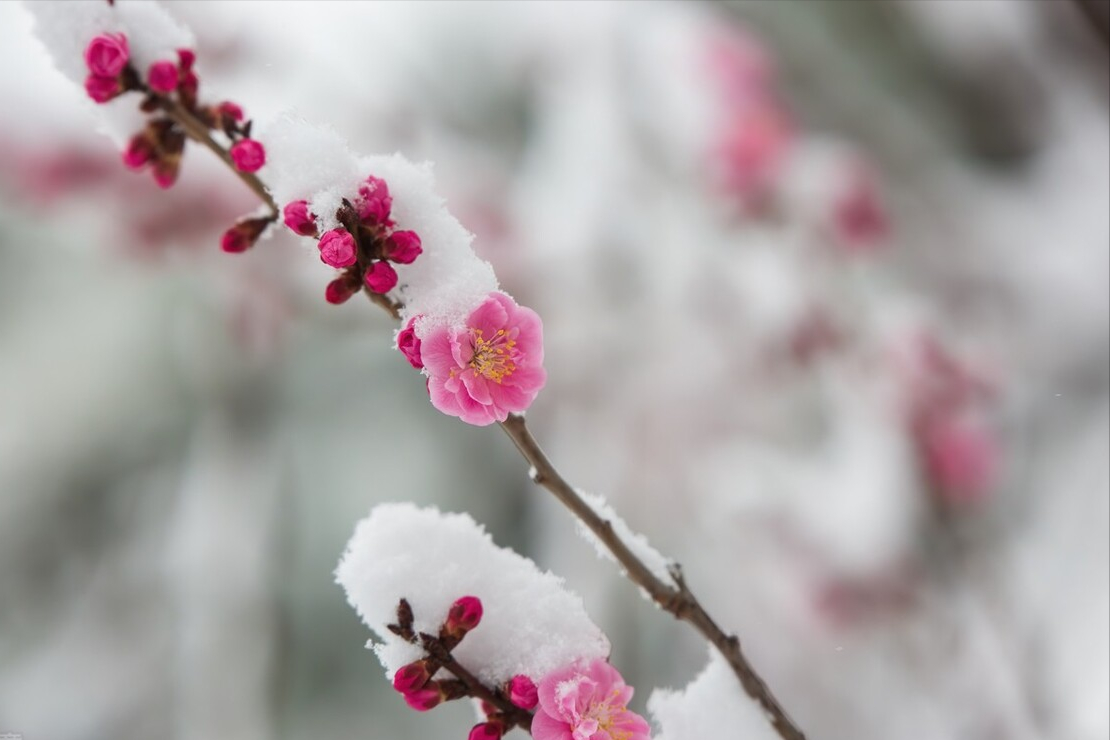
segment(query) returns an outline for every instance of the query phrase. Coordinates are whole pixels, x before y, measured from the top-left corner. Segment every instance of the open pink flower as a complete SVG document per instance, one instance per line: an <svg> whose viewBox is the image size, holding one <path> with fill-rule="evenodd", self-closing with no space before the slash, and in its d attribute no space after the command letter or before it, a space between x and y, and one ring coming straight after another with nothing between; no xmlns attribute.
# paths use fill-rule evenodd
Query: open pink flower
<svg viewBox="0 0 1110 740"><path fill-rule="evenodd" d="M634 690L625 684L618 671L601 658L588 663L579 663L553 672L544 677L539 684L539 705L534 716L531 731L535 740L650 740L650 727L643 718L626 708Z"/></svg>
<svg viewBox="0 0 1110 740"><path fill-rule="evenodd" d="M439 410L474 425L483 426L506 419L509 413L524 411L532 402L546 381L546 374L543 368L542 322L534 311L517 305L509 296L499 292L492 294L470 314L464 328L436 327L422 339L421 356L429 379L428 388L432 404Z"/></svg>

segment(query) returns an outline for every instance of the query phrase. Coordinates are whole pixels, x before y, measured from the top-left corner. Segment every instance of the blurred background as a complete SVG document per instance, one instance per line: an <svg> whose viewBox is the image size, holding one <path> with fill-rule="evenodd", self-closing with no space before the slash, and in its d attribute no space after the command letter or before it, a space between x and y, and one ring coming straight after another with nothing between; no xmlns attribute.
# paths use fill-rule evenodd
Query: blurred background
<svg viewBox="0 0 1110 740"><path fill-rule="evenodd" d="M1078 2L842 0L837 2L647 3L168 3L197 36L202 100L235 99L260 123L287 108L334 127L359 151L434 160L439 188L509 292L545 318L549 383L528 416L538 437L570 480L609 499L633 526L686 565L689 582L719 620L740 634L752 661L814 740L1104 740L1110 736L1110 309L1110 76L1106 43ZM240 256L220 253L218 235L257 202L203 149L188 148L180 181L169 193L123 168L85 95L53 69L21 4L0 2L0 566L0 729L33 740L185 738L462 738L473 721L469 706L413 714L394 695L331 573L355 523L378 501L410 500L470 512L505 544L564 576L614 642L614 662L636 688L640 712L653 687L681 688L702 669L707 653L692 631L657 612L575 535L572 519L531 485L507 438L434 412L420 379L394 349L388 317L363 301L332 308L322 298L331 271L286 232Z"/></svg>

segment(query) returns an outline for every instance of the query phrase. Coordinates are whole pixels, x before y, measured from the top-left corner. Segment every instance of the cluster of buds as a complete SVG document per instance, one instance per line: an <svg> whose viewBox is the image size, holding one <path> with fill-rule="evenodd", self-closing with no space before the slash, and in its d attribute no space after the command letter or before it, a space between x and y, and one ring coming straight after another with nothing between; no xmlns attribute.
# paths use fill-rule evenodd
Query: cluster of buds
<svg viewBox="0 0 1110 740"><path fill-rule="evenodd" d="M199 79L194 68L196 57L194 50L184 48L176 50L176 59L162 59L152 62L143 73L134 63L126 35L122 33L103 33L94 37L86 47L85 60L89 72L85 84L86 93L97 103L103 104L127 92L137 92L143 96L139 108L151 117L144 129L131 137L122 155L123 164L137 172L149 166L158 186L168 188L176 181L187 136L182 124L170 113L175 110L194 119L209 130L222 133L230 141L229 158L239 172L253 173L265 165L265 149L259 142L250 138L252 121L246 120L241 106L229 101L205 107L198 102ZM222 245L225 251L243 251L255 242L271 219L250 219L237 225L224 235Z"/></svg>
<svg viewBox="0 0 1110 740"><path fill-rule="evenodd" d="M398 275L391 263L410 264L422 253L421 239L414 231L396 229L391 217L392 201L387 182L371 174L360 185L355 200L345 198L334 215L340 226L320 234L317 224L317 216L311 212L309 203L304 200L289 202L283 209L284 224L299 235L317 238L321 261L344 272L327 286L325 295L329 303L341 305L364 286L374 293L385 294L397 286Z"/></svg>
<svg viewBox="0 0 1110 740"><path fill-rule="evenodd" d="M465 595L453 603L437 635L414 632L412 608L406 599L401 599L397 609L397 623L388 625L390 630L409 642L422 644L428 655L398 669L393 676L393 688L402 695L407 705L417 711L428 711L447 701L469 697L481 698L481 707L486 719L470 729L468 740L498 740L513 727L531 722L530 712L538 705L538 691L534 681L520 674L496 689L482 686L485 696L477 696L474 685L463 679L475 680L450 654L481 621L484 609L479 598ZM438 673L454 674L455 678L436 678ZM499 706L489 699L498 700Z"/></svg>

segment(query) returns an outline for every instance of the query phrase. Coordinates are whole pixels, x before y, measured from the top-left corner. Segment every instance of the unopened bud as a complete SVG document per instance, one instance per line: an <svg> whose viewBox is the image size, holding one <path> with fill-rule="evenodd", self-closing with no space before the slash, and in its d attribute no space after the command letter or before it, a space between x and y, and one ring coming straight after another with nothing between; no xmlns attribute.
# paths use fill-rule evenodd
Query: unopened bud
<svg viewBox="0 0 1110 740"><path fill-rule="evenodd" d="M421 239L414 231L395 231L386 239L385 250L385 256L392 261L403 264L411 264L422 252Z"/></svg>
<svg viewBox="0 0 1110 740"><path fill-rule="evenodd" d="M457 600L450 609L444 627L447 633L460 637L478 626L483 615L483 607L480 599L473 596L464 596Z"/></svg>
<svg viewBox="0 0 1110 740"><path fill-rule="evenodd" d="M349 267L357 262L357 250L353 236L343 228L337 228L324 233L320 239L318 245L322 260L325 264L337 268Z"/></svg>
<svg viewBox="0 0 1110 740"><path fill-rule="evenodd" d="M393 680L393 688L400 693L411 693L423 689L431 678L426 661L420 660L403 666L395 674Z"/></svg>
<svg viewBox="0 0 1110 740"><path fill-rule="evenodd" d="M476 725L472 728L468 736L468 740L499 740L503 735L503 731L502 727L499 723L491 722L487 722Z"/></svg>
<svg viewBox="0 0 1110 740"><path fill-rule="evenodd" d="M398 281L397 273L389 263L384 261L374 261L366 271L364 278L366 285L375 293L383 294L393 289L396 285Z"/></svg>
<svg viewBox="0 0 1110 740"><path fill-rule="evenodd" d="M286 226L296 233L305 236L316 236L317 230L315 215L310 213L307 200L297 200L286 204L283 209L283 219Z"/></svg>
<svg viewBox="0 0 1110 740"><path fill-rule="evenodd" d="M230 150L230 156L235 167L241 172L252 173L260 169L265 163L266 159L265 150L262 144L254 139L245 138L235 143Z"/></svg>
<svg viewBox="0 0 1110 740"><path fill-rule="evenodd" d="M437 706L442 702L443 698L439 690L434 685L427 688L421 689L409 692L403 694L405 702L413 709L417 711L428 711Z"/></svg>
<svg viewBox="0 0 1110 740"><path fill-rule="evenodd" d="M221 247L225 252L238 253L245 251L254 244L271 221L263 217L242 220L223 234L221 241Z"/></svg>
<svg viewBox="0 0 1110 740"><path fill-rule="evenodd" d="M177 66L173 63L169 61L162 60L152 63L148 71L148 83L151 89L156 92L165 94L174 91L178 85L179 79Z"/></svg>
<svg viewBox="0 0 1110 740"><path fill-rule="evenodd" d="M526 675L520 674L513 677L509 684L509 697L511 702L516 706L523 709L528 710L535 708L538 703L538 691L534 682Z"/></svg>

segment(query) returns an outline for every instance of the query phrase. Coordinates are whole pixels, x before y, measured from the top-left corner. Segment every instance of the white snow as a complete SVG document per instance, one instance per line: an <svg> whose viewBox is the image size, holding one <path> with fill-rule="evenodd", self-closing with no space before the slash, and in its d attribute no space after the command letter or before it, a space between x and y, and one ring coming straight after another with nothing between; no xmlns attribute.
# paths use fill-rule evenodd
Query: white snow
<svg viewBox="0 0 1110 740"><path fill-rule="evenodd" d="M445 324L461 326L471 311L500 286L489 263L477 257L470 245L474 237L447 211L443 200L435 191L431 164L414 164L399 154L356 157L339 134L328 128L313 125L294 115L285 114L258 136L267 148L269 162L261 173L280 205L299 198L307 199L322 231L336 227L335 212L345 198L356 199L359 185L370 174L386 181L393 201L392 216L398 230L414 230L421 239L423 254L410 265L394 265L399 277L400 298L405 305L402 318L423 317L415 326L418 336L425 337L427 327Z"/></svg>
<svg viewBox="0 0 1110 740"><path fill-rule="evenodd" d="M761 707L745 694L737 678L722 656L715 650L711 650L710 660L706 668L683 690L656 689L648 701L648 707L659 730L654 740L704 740L708 738L736 737L745 740L780 740Z"/></svg>
<svg viewBox="0 0 1110 740"><path fill-rule="evenodd" d="M35 34L46 47L58 69L81 88L80 94L84 96L83 86L88 73L84 58L85 49L94 37L103 33L123 33L127 38L130 51L130 62L142 76L152 62L160 60L177 61L176 49L195 48L195 40L191 32L179 24L159 3L134 0L118 0L113 7L102 1L69 2L62 0L35 0L23 4L33 17ZM126 94L99 106L87 99L87 104L96 107L103 115L102 130L120 146L142 127L146 116L137 109L140 99L136 94Z"/></svg>
<svg viewBox="0 0 1110 740"><path fill-rule="evenodd" d="M674 585L669 569L673 561L663 555L651 546L646 536L633 530L629 526L616 512L604 497L577 489L579 494L601 518L609 522L615 533L657 578L669 585ZM576 530L581 537L593 545L599 558L617 562L613 554L595 533L587 527L582 520L576 518ZM641 593L650 601L650 595L641 588ZM622 575L626 572L622 567Z"/></svg>
<svg viewBox="0 0 1110 740"><path fill-rule="evenodd" d="M402 597L412 605L416 631L437 632L453 602L463 596L477 596L484 605L483 620L454 651L455 658L489 685L497 685L520 673L536 679L578 659L607 658L610 647L606 636L587 616L580 597L566 589L562 579L549 572L541 572L532 561L493 543L491 536L468 515L446 513L404 502L378 505L357 526L336 571L337 582L346 590L348 601L382 642L370 643L390 678L400 667L423 656L423 650L388 631L386 625L396 621L396 608Z"/></svg>

